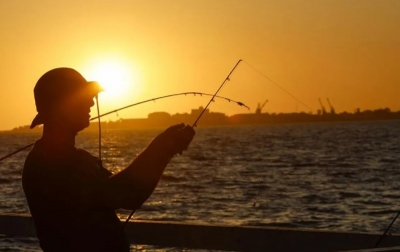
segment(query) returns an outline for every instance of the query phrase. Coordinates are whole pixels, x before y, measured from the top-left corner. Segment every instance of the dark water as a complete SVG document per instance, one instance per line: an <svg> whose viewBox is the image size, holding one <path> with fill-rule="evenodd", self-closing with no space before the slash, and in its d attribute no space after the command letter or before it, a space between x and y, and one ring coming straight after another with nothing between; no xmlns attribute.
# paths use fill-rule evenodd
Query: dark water
<svg viewBox="0 0 400 252"><path fill-rule="evenodd" d="M399 209L400 191L400 169L399 165L400 121L381 122L303 124L208 128L199 128L190 149L182 156L175 157L171 162L155 192L142 208L134 215L134 219L166 220L216 224L309 228L345 231L382 232L388 225ZM118 171L127 165L132 159L161 130L144 130L140 131L109 131L103 133L103 154L105 166L114 171ZM20 183L21 170L26 152L0 163L0 213L29 213ZM38 135L28 134L0 135L0 157L36 139ZM0 237L0 249L8 248L12 251L22 251L37 248L36 239L8 240ZM97 133L82 133L78 138L78 145L97 155ZM121 218L125 218L128 212L120 211ZM391 232L396 232L400 224L396 225Z"/></svg>

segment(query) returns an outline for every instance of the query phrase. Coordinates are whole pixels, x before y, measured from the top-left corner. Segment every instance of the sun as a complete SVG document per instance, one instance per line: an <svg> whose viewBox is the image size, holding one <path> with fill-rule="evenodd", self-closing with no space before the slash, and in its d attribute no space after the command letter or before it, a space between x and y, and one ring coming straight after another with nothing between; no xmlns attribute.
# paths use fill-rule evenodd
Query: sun
<svg viewBox="0 0 400 252"><path fill-rule="evenodd" d="M119 100L132 93L138 93L140 85L139 84L139 73L135 67L131 64L126 63L121 60L112 60L108 60L96 61L89 69L86 79L99 82L104 89L104 90L100 95L103 99L110 100Z"/></svg>

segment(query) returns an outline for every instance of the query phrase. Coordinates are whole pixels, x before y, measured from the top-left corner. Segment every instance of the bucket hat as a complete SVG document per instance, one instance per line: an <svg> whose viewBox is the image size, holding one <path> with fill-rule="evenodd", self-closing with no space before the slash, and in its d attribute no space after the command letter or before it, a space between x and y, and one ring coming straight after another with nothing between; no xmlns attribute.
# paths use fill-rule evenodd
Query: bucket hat
<svg viewBox="0 0 400 252"><path fill-rule="evenodd" d="M38 125L43 124L46 118L60 102L68 98L78 97L80 95L87 95L95 97L100 92L104 90L99 84L98 82L92 81L88 81L77 71L71 68L61 67L63 68L56 68L49 71L40 77L35 86L34 91L34 95L37 113L30 126L31 129Z"/></svg>

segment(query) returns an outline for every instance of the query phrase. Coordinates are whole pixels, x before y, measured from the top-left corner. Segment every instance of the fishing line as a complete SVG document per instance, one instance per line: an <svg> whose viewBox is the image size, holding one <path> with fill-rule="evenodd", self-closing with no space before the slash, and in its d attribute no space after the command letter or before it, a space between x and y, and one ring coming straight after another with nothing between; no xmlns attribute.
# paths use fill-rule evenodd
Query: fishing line
<svg viewBox="0 0 400 252"><path fill-rule="evenodd" d="M101 147L101 141L102 137L101 130L100 113L99 107L98 96L98 95L95 96L97 109L98 118L97 116L98 122L98 131L99 136L98 144L99 149L98 151L99 153L98 156L100 168L102 164Z"/></svg>
<svg viewBox="0 0 400 252"><path fill-rule="evenodd" d="M246 61L245 60L241 60L246 64L252 69L258 73L273 84L279 88L287 94L298 102L300 103L307 108L312 112L314 112L312 108L307 105L299 99L273 80L259 70L257 69ZM256 203L260 193L260 188L257 192L257 193L254 200L253 207L257 206L256 205Z"/></svg>
<svg viewBox="0 0 400 252"><path fill-rule="evenodd" d="M278 84L263 73L257 69L247 62L243 60L244 64L245 63L251 68L257 72L266 79L275 85L283 91L294 99L298 102L302 104L302 105L306 107L312 112L314 112L312 108L311 108L307 105L292 94L281 86L281 85Z"/></svg>
<svg viewBox="0 0 400 252"><path fill-rule="evenodd" d="M90 118L90 121L106 116L131 107L149 102L154 101L161 99L178 96L185 96L189 95L200 96L213 96L213 99L217 98L231 102L243 107L244 107L250 110L250 108L245 104L239 101L234 100L227 97L219 96L201 92L181 92L183 93L178 93L157 97L153 98L139 102L122 107L103 114L99 115L96 117ZM25 150L34 145L34 143L25 146L19 149L0 158L0 162L24 150Z"/></svg>

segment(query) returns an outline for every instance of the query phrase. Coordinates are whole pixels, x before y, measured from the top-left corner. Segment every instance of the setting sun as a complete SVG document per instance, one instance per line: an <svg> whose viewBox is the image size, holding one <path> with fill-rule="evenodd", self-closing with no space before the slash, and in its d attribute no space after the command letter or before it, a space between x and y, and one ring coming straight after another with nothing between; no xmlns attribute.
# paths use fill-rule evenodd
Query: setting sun
<svg viewBox="0 0 400 252"><path fill-rule="evenodd" d="M99 82L101 86L106 90L100 94L107 100L115 100L120 99L124 96L130 93L138 93L140 87L139 78L139 74L137 70L130 64L115 60L103 60L105 61L100 61L90 66L89 70L86 76L88 80L93 80Z"/></svg>

